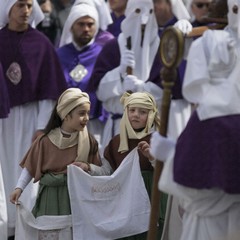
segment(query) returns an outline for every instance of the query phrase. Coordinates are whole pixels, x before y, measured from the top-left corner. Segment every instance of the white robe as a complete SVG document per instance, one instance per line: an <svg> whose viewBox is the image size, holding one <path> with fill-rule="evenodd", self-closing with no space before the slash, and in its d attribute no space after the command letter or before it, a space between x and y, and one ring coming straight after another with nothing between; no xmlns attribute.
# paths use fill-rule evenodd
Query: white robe
<svg viewBox="0 0 240 240"><path fill-rule="evenodd" d="M9 236L14 234L13 230L15 225L15 206L9 201L9 197L11 193L15 187L21 172L21 167L18 165L23 158L30 146L32 141L32 138L36 130L44 129L49 118L54 105L54 101L50 100L44 100L42 101L29 103L11 108L8 118L0 119L0 160L6 197L7 204ZM25 190L20 199L25 202L27 207L30 209L33 207L38 185L36 184L30 184Z"/></svg>
<svg viewBox="0 0 240 240"><path fill-rule="evenodd" d="M200 190L186 187L176 183L173 179L173 162L174 150L170 157L166 160L159 183L159 189L175 196L180 199L181 207L184 209L182 231L180 240L231 240L238 240L240 235L240 194L228 194L218 189L206 190Z"/></svg>
<svg viewBox="0 0 240 240"><path fill-rule="evenodd" d="M7 207L6 202L5 191L3 181L2 172L1 161L0 163L0 235L3 240L7 239Z"/></svg>

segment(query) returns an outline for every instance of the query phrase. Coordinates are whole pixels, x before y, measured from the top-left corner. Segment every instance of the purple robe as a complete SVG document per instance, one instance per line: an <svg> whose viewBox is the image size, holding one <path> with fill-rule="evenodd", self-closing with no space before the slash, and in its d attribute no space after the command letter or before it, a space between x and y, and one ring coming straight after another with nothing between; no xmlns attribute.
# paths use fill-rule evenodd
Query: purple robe
<svg viewBox="0 0 240 240"><path fill-rule="evenodd" d="M0 63L0 118L6 118L8 115L10 110L10 106L8 93L6 83L4 79L3 68L2 70L2 66Z"/></svg>
<svg viewBox="0 0 240 240"><path fill-rule="evenodd" d="M218 188L230 194L240 194L240 115L233 115L209 119L202 121L199 120L196 110L189 121L185 129L180 136L177 142L174 160L174 180L180 184L191 188L202 189L207 189Z"/></svg>
<svg viewBox="0 0 240 240"><path fill-rule="evenodd" d="M87 46L80 51L76 49L72 43L64 45L57 50L58 55L63 68L65 77L68 87L76 87L89 94L91 103L90 118L98 118L101 114L102 110L101 103L96 96L95 91L88 91L89 78L91 77L94 65L97 57L102 49L104 44L108 41L113 38L112 34L105 31L100 31L96 37L95 42L89 46ZM83 77L81 81L77 82L70 76L70 72L79 64L83 65L86 70L87 68L87 74Z"/></svg>
<svg viewBox="0 0 240 240"><path fill-rule="evenodd" d="M114 23L109 24L107 30L107 31L111 33L116 37L118 37L118 36L121 32L121 22L125 19L125 15L123 15L119 17L117 17L112 11L111 15L113 22Z"/></svg>
<svg viewBox="0 0 240 240"><path fill-rule="evenodd" d="M49 40L43 34L29 26L28 30L24 32L17 32L9 30L7 26L0 30L0 62L2 63L2 67L6 89L7 89L4 94L4 106L10 108L30 102L43 100L47 99L52 100L57 100L59 96L66 88L66 84L61 66L54 48ZM22 78L18 84L13 84L6 75L7 70L12 62L16 62L20 65L22 73ZM3 110L9 112L10 109L6 110Z"/></svg>

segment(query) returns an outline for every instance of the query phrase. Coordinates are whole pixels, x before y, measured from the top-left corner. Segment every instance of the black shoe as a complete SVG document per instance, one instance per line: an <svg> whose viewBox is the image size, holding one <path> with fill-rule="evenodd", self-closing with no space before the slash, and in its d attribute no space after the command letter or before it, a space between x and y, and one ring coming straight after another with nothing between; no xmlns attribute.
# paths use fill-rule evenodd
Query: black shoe
<svg viewBox="0 0 240 240"><path fill-rule="evenodd" d="M8 237L8 240L14 240L15 238L15 236L12 236Z"/></svg>

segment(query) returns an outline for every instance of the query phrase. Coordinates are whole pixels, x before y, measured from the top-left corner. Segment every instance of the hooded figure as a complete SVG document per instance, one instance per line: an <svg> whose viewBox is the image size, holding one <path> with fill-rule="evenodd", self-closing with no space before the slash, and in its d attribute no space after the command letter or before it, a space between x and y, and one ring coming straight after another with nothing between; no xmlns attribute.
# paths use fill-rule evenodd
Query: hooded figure
<svg viewBox="0 0 240 240"><path fill-rule="evenodd" d="M239 104L240 88L239 77L240 61L238 53L240 49L239 42L239 12L240 2L236 0L228 0L228 24L224 30L208 30L199 38L192 43L189 53L183 88L183 95L187 100L196 104L196 109L193 113L186 127L175 143L169 139L161 137L158 133L154 133L151 142L151 153L158 159L165 161L162 175L158 185L160 189L179 198L183 212L183 228L181 240L220 239L228 239L235 240L239 239L240 230L240 224L238 220L240 216L240 179L239 174L240 160L240 111Z"/></svg>

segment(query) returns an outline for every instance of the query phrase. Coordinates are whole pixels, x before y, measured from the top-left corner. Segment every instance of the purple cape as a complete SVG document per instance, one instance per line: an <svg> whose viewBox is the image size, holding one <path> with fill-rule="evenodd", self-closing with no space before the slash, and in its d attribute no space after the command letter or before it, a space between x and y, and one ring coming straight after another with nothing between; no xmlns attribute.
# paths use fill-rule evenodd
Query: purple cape
<svg viewBox="0 0 240 240"><path fill-rule="evenodd" d="M0 118L6 118L8 115L10 110L10 106L8 93L6 83L4 78L3 69L2 71L2 66L0 63Z"/></svg>
<svg viewBox="0 0 240 240"><path fill-rule="evenodd" d="M98 34L94 43L80 51L77 50L72 43L63 46L58 49L57 52L59 58L63 69L65 77L68 87L75 87L80 89L83 91L88 93L90 97L91 105L90 118L96 118L100 116L102 111L101 102L97 99L95 91L89 91L88 89L89 79L92 74L93 68L97 57L102 49L103 45L108 41L113 38L112 34L105 31L100 31ZM70 72L79 64L83 65L87 69L87 73L84 77L80 82L76 82L70 75Z"/></svg>
<svg viewBox="0 0 240 240"><path fill-rule="evenodd" d="M50 41L43 34L29 26L28 30L25 32L17 32L9 30L7 26L0 30L0 61L2 64L2 69L7 90L4 97L5 106L9 103L10 108L30 102L48 99L56 100L59 96L67 87L65 81L62 69L55 50ZM22 79L16 86L11 82L6 75L7 70L12 62L16 62L20 65L22 73Z"/></svg>
<svg viewBox="0 0 240 240"><path fill-rule="evenodd" d="M191 188L204 189L219 188L230 194L240 194L240 115L233 115L209 119L202 121L199 120L196 110L189 121L185 129L180 136L177 142L174 160L174 180L180 184Z"/></svg>
<svg viewBox="0 0 240 240"><path fill-rule="evenodd" d="M119 37L118 36L121 32L121 22L125 19L125 15L119 16L121 17L116 17L116 16L112 11L111 15L113 22L114 23L109 24L107 30L108 31L114 35L115 37Z"/></svg>

